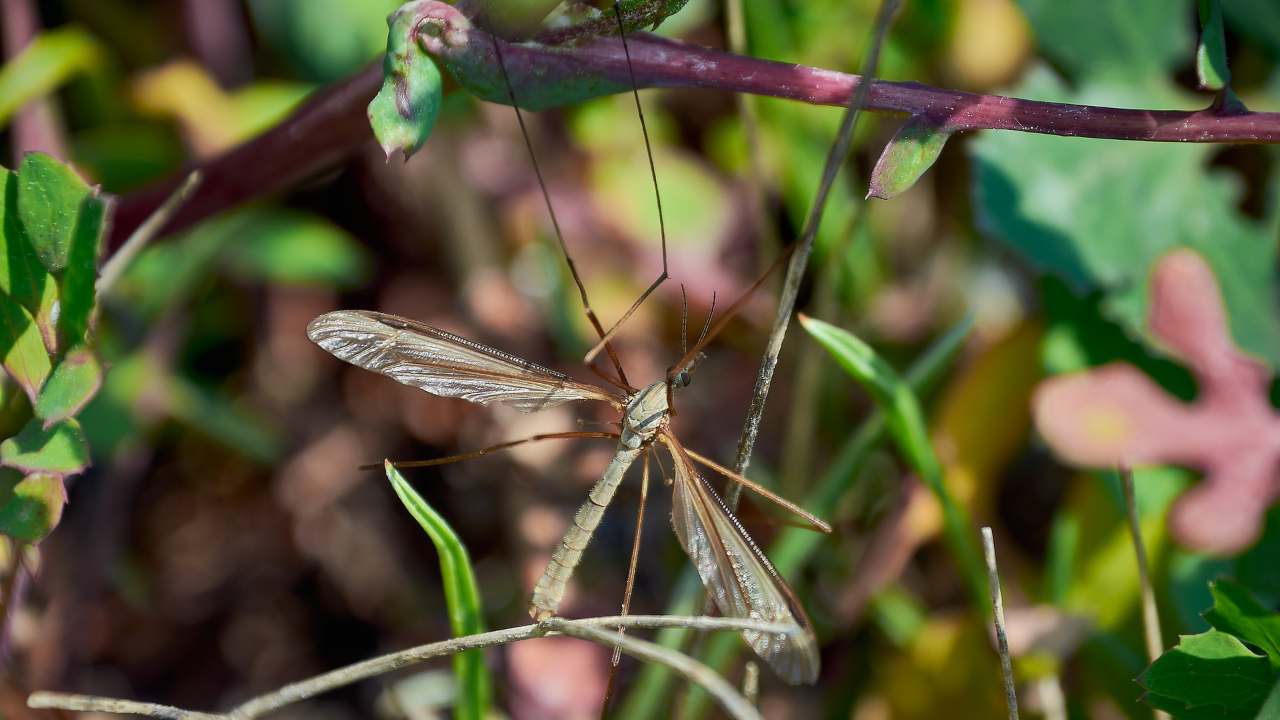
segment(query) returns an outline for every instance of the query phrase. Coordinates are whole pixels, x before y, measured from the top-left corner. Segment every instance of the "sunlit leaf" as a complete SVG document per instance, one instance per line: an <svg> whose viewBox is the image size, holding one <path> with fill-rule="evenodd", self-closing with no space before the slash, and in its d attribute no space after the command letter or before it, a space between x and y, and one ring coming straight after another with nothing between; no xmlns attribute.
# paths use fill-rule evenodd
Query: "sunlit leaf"
<svg viewBox="0 0 1280 720"><path fill-rule="evenodd" d="M42 419L46 428L69 417L75 416L101 387L103 372L98 360L88 348L79 347L69 351L53 370L43 387L35 404L35 415Z"/></svg>
<svg viewBox="0 0 1280 720"><path fill-rule="evenodd" d="M1263 606L1240 584L1232 580L1220 579L1210 584L1214 605L1203 615L1215 629L1231 634L1262 649L1266 654L1273 669L1280 671L1280 614Z"/></svg>
<svg viewBox="0 0 1280 720"><path fill-rule="evenodd" d="M1142 699L1153 707L1171 712L1178 718L1253 718L1266 699L1277 679L1266 658L1251 651L1236 637L1215 629L1201 634L1181 636L1179 644L1156 659L1137 681L1147 690Z"/></svg>
<svg viewBox="0 0 1280 720"><path fill-rule="evenodd" d="M1201 33L1196 55L1197 76L1200 87L1207 90L1222 90L1229 85L1231 77L1227 62L1222 11L1220 0L1198 0L1198 11L1201 27Z"/></svg>
<svg viewBox="0 0 1280 720"><path fill-rule="evenodd" d="M24 477L10 469L4 469L0 474L0 533L24 542L36 542L45 537L59 522L67 498L63 479L55 474L35 473Z"/></svg>
<svg viewBox="0 0 1280 720"><path fill-rule="evenodd" d="M448 523L412 488L389 460L385 464L386 474L393 488L410 514L416 519L435 545L440 558L441 571L453 635L459 637L479 633L485 630L479 592L467 550ZM454 666L460 689L457 717L478 720L485 718L491 699L492 682L481 650L473 650L454 655Z"/></svg>
<svg viewBox="0 0 1280 720"><path fill-rule="evenodd" d="M72 26L39 33L11 60L0 69L0 126L4 126L15 111L28 101L47 94L77 74L92 68L101 61L102 48L96 40L81 29Z"/></svg>
<svg viewBox="0 0 1280 720"><path fill-rule="evenodd" d="M387 50L383 67L384 81L379 91L368 107L368 116L375 136L388 157L400 151L406 158L416 152L429 137L438 116L443 96L442 77L435 63L417 41L417 20L415 14L407 10L396 11L388 20Z"/></svg>
<svg viewBox="0 0 1280 720"><path fill-rule="evenodd" d="M6 169L0 169L0 290L24 307L40 322L42 316L46 317L48 327L46 337L53 339L52 316L52 306L56 298L56 285L31 245L18 210L19 185L16 174Z"/></svg>
<svg viewBox="0 0 1280 720"><path fill-rule="evenodd" d="M0 464L29 473L46 472L64 476L79 473L89 465L89 450L79 425L74 419L65 420L46 429L38 418L34 418L15 436L0 443Z"/></svg>
<svg viewBox="0 0 1280 720"><path fill-rule="evenodd" d="M0 293L0 360L9 376L23 388L31 402L35 403L39 392L51 368L49 356L39 329L29 312L6 295Z"/></svg>
<svg viewBox="0 0 1280 720"><path fill-rule="evenodd" d="M888 200L911 188L923 174L934 164L951 134L940 131L932 121L922 116L915 116L908 120L881 153L871 177L868 196Z"/></svg>
<svg viewBox="0 0 1280 720"><path fill-rule="evenodd" d="M90 194L91 190L71 167L44 153L29 153L23 159L18 172L18 210L28 238L41 261L49 271L58 272L65 268L84 201Z"/></svg>

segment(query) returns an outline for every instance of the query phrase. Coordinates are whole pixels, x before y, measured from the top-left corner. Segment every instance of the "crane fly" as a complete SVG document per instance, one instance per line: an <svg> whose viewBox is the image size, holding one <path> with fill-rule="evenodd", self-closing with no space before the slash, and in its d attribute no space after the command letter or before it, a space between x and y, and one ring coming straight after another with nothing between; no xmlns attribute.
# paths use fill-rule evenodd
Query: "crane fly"
<svg viewBox="0 0 1280 720"><path fill-rule="evenodd" d="M785 253L712 326L709 315L698 340L663 377L640 389L631 386L610 341L619 328L668 277L665 227L650 143L633 77L633 89L654 185L662 243L662 272L607 332L589 304L585 287L569 254L495 36L494 53L531 158L555 234L582 301L584 311L599 339L584 361L613 388L587 383L505 352L410 319L372 311L346 310L327 313L309 323L307 337L337 358L435 395L532 412L576 401L606 402L620 413L620 432L566 432L545 434L446 458L397 465L404 467L436 465L474 457L529 441L556 438L612 438L618 441L615 454L577 513L533 590L529 612L537 621L556 615L570 579L627 470L643 457L640 519L647 488L650 455L659 447L666 449L672 465L672 527L721 614L794 628L786 633L742 630L745 641L786 682L815 683L819 669L818 649L810 622L793 592L695 465L701 463L795 514L820 531L830 532L830 526L793 503L685 448L670 429L674 390L688 385L689 374L707 344L789 253ZM627 612L639 545L638 529L622 609ZM591 362L602 351L608 356L617 375L611 378ZM622 15L615 1L616 28L630 63Z"/></svg>
<svg viewBox="0 0 1280 720"><path fill-rule="evenodd" d="M569 580L626 472L645 450L659 445L668 451L673 469L671 526L722 614L795 627L785 635L743 631L744 640L784 679L793 683L813 683L820 664L811 625L794 594L694 464L703 463L797 514L822 531L830 527L788 501L684 448L670 427L670 389L687 383L689 370L699 356L698 344L663 378L628 394L582 381L502 351L413 320L373 311L345 310L323 314L308 325L308 338L337 358L437 396L459 398L484 405L505 405L528 413L576 401L607 402L622 414L620 433L556 433L541 437L617 437L618 443L614 457L591 490L533 590L529 614L539 620L556 614Z"/></svg>

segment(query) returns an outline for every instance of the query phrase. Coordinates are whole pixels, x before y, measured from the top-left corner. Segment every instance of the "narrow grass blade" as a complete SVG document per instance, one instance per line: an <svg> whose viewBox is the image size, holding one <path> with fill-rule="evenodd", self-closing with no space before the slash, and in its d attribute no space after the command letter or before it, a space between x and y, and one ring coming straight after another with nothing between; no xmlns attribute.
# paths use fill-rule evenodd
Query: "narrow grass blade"
<svg viewBox="0 0 1280 720"><path fill-rule="evenodd" d="M805 330L821 344L854 379L867 388L885 414L887 429L907 461L936 496L943 509L944 530L948 544L959 562L976 607L985 613L989 611L986 598L986 574L972 539L972 524L965 510L956 503L943 481L943 471L931 444L923 411L915 394L890 365L876 354L871 347L851 333L830 324L801 315L799 319Z"/></svg>
<svg viewBox="0 0 1280 720"><path fill-rule="evenodd" d="M831 515L846 492L856 484L866 460L885 437L884 412L877 410L845 441L814 488L801 504L821 517ZM949 367L972 328L972 321L967 319L937 339L912 365L905 375L909 386L917 395L927 392ZM619 716L629 718L659 718L667 711L673 677L669 669L655 665L646 665L628 693ZM792 577L804 567L826 540L825 536L800 528L786 528L765 552L782 577ZM688 568L681 578L666 612L676 615L695 613L701 606L702 586L692 568ZM701 658L708 666L718 669L728 667L746 646L736 636L726 633L708 639ZM690 692L678 716L688 720L697 720L706 714L709 699L705 693L695 689ZM665 647L680 647L690 634L687 630L677 628L660 631L656 640Z"/></svg>
<svg viewBox="0 0 1280 720"><path fill-rule="evenodd" d="M408 483L389 460L385 464L386 474L393 488L409 512L419 523L434 543L439 554L444 587L452 631L456 638L485 632L479 593L467 550L449 525ZM468 720L483 720L488 713L492 692L492 680L484 662L483 651L478 649L459 653L453 660L459 691L456 718Z"/></svg>

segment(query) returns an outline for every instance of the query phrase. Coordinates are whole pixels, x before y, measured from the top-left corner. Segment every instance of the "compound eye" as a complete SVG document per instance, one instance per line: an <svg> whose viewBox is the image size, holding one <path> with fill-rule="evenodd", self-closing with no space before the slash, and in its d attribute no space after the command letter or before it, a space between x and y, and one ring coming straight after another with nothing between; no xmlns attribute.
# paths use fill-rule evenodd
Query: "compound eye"
<svg viewBox="0 0 1280 720"><path fill-rule="evenodd" d="M690 374L686 371L682 371L677 375L676 380L677 384L681 387L688 387L691 382Z"/></svg>

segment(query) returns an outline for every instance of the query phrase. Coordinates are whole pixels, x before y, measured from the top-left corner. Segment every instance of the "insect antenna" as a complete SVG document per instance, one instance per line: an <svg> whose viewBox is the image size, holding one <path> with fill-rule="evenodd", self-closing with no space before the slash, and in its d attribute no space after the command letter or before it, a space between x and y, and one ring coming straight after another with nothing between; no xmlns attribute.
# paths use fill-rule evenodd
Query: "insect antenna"
<svg viewBox="0 0 1280 720"><path fill-rule="evenodd" d="M634 392L635 388L630 385L619 357L609 342L608 336L590 304L584 283L570 254L559 223L525 122L516 100L515 93L502 55L501 46L496 34L491 34L495 55L503 79L511 105L514 111L531 160L532 166L547 208L558 243L579 293L585 315L601 339L597 347L603 347L618 374L616 380L610 380L611 383L629 392ZM590 366L594 355L585 362ZM664 267L665 265L665 242L664 244Z"/></svg>
<svg viewBox="0 0 1280 720"><path fill-rule="evenodd" d="M754 293L774 271L785 263L796 247L792 245L787 247L762 275L732 304L725 310L724 314L709 327L695 344L681 357L679 361L668 370L668 379L672 378L690 367L704 347L715 338L718 334L746 303Z"/></svg>
<svg viewBox="0 0 1280 720"><path fill-rule="evenodd" d="M584 362L591 363L603 348L607 350L609 342L618 330L656 289L670 277L668 269L667 242L663 209L650 137L647 129L647 125L638 93L638 87L630 54L621 12L618 1L614 0L613 8L632 86L632 92L641 128L650 169L658 215L662 254L662 271L654 281L647 287L613 326L603 334L600 341L584 356Z"/></svg>
<svg viewBox="0 0 1280 720"><path fill-rule="evenodd" d="M682 356L687 350L687 334L688 306L686 290L684 284L681 283L682 306L681 319L681 350Z"/></svg>

